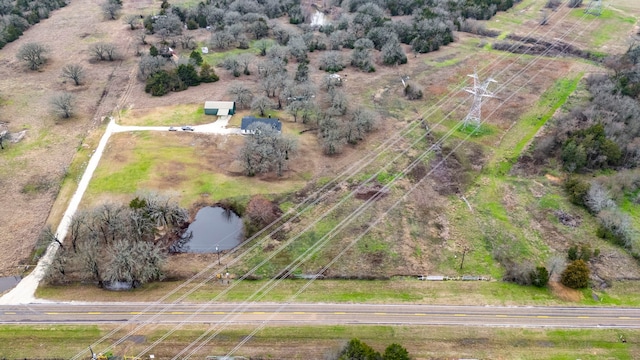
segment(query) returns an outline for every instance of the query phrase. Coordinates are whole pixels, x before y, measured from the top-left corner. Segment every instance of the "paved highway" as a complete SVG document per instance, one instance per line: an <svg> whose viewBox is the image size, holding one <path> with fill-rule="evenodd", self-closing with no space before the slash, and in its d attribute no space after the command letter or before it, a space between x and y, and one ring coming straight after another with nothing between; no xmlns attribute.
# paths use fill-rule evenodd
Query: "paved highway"
<svg viewBox="0 0 640 360"><path fill-rule="evenodd" d="M469 306L400 305L340 304L295 304L289 305L257 303L242 307L238 304L216 304L204 306L200 304L156 305L139 303L87 304L66 303L10 305L0 306L0 324L54 324L119 323L126 322L137 323L150 322L156 324L194 323L205 324L220 322L231 324L256 324L266 321L274 325L392 324L401 325L452 325L506 327L599 328L640 328L640 309L632 308L519 307Z"/></svg>

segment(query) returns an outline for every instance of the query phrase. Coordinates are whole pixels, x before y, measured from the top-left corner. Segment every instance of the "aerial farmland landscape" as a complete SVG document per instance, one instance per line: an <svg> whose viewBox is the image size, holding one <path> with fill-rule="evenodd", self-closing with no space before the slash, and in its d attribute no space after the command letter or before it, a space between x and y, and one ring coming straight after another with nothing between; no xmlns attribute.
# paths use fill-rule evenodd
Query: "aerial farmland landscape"
<svg viewBox="0 0 640 360"><path fill-rule="evenodd" d="M634 0L205 0L0 0L0 247L0 359L639 359L640 353L640 3Z"/></svg>

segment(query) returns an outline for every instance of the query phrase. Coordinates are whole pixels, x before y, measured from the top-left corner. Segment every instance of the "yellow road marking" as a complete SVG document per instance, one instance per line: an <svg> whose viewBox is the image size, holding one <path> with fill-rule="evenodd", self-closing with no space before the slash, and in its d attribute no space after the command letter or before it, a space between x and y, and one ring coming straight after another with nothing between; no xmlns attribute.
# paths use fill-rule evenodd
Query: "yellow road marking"
<svg viewBox="0 0 640 360"><path fill-rule="evenodd" d="M495 316L498 317L504 317L505 318L509 316L507 315L498 314L498 315Z"/></svg>
<svg viewBox="0 0 640 360"><path fill-rule="evenodd" d="M261 312L255 311L257 312L253 312L253 314L267 314L265 312Z"/></svg>
<svg viewBox="0 0 640 360"><path fill-rule="evenodd" d="M173 315L178 315L185 314L185 312L175 311L170 313Z"/></svg>
<svg viewBox="0 0 640 360"><path fill-rule="evenodd" d="M45 314L50 315L58 315L61 313L55 312L48 312Z"/></svg>
<svg viewBox="0 0 640 360"><path fill-rule="evenodd" d="M426 314L422 313L416 313L413 315L418 316L426 316Z"/></svg>
<svg viewBox="0 0 640 360"><path fill-rule="evenodd" d="M579 316L576 318L587 319L590 317L588 316Z"/></svg>
<svg viewBox="0 0 640 360"><path fill-rule="evenodd" d="M631 317L621 316L623 317L617 317L620 319L631 319Z"/></svg>
<svg viewBox="0 0 640 360"><path fill-rule="evenodd" d="M538 318L549 318L549 316L535 316Z"/></svg>
<svg viewBox="0 0 640 360"><path fill-rule="evenodd" d="M4 312L5 315L14 315L17 313L15 312Z"/></svg>
<svg viewBox="0 0 640 360"><path fill-rule="evenodd" d="M382 312L377 312L373 314L377 315L386 315L386 313Z"/></svg>
<svg viewBox="0 0 640 360"><path fill-rule="evenodd" d="M213 312L213 314L218 315L222 315L227 313L225 312Z"/></svg>
<svg viewBox="0 0 640 360"><path fill-rule="evenodd" d="M138 315L142 313L140 312L129 312L129 314L134 315Z"/></svg>
<svg viewBox="0 0 640 360"><path fill-rule="evenodd" d="M304 312L293 312L293 314L299 315L304 314L306 313Z"/></svg>
<svg viewBox="0 0 640 360"><path fill-rule="evenodd" d="M333 313L338 315L339 313L339 315L343 314L347 314L344 312L335 312Z"/></svg>
<svg viewBox="0 0 640 360"><path fill-rule="evenodd" d="M103 313L99 312L89 312L86 314L93 315L99 315Z"/></svg>
<svg viewBox="0 0 640 360"><path fill-rule="evenodd" d="M461 316L466 316L466 314L455 314L453 315L458 317Z"/></svg>

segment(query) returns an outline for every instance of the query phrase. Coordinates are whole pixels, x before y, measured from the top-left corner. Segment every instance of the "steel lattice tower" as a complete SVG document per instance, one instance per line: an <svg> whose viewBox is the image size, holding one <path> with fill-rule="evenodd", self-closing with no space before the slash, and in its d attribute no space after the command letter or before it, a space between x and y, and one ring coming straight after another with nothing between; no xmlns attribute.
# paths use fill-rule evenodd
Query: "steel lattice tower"
<svg viewBox="0 0 640 360"><path fill-rule="evenodd" d="M584 12L586 14L591 14L596 16L600 16L602 13L602 1L600 0L591 0Z"/></svg>
<svg viewBox="0 0 640 360"><path fill-rule="evenodd" d="M469 112L465 118L463 126L466 127L472 124L476 129L480 126L481 120L481 107L483 98L488 97L495 97L495 95L487 90L488 86L492 83L497 83L494 79L490 78L481 83L480 84L479 78L476 71L474 74L468 76L474 78L474 83L473 88L465 88L464 90L474 95L474 100L471 108Z"/></svg>

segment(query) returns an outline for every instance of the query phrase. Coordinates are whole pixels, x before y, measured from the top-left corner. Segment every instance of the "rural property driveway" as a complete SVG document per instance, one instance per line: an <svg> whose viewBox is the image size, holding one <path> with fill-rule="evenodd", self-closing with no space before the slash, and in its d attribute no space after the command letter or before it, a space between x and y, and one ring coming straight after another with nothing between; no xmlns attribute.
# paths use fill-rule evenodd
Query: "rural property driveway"
<svg viewBox="0 0 640 360"><path fill-rule="evenodd" d="M113 133L133 131L168 131L170 127L122 126L116 124L112 117L98 145L90 159L85 171L56 231L56 237L59 241L63 241L67 234L71 221L77 209L103 153L109 138ZM0 298L0 305L28 304L36 302L35 296L35 292L39 283L45 275L47 265L51 263L59 246L58 242L52 242L34 270L24 278L10 291ZM231 116L220 116L218 120L212 123L198 126L193 126L195 132L201 133L226 135L233 134L241 134L239 128L226 129ZM180 127L175 127L180 131L182 131Z"/></svg>

